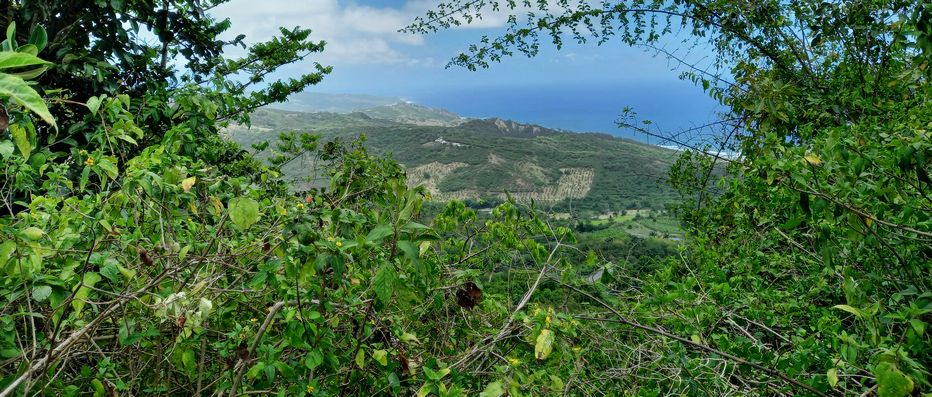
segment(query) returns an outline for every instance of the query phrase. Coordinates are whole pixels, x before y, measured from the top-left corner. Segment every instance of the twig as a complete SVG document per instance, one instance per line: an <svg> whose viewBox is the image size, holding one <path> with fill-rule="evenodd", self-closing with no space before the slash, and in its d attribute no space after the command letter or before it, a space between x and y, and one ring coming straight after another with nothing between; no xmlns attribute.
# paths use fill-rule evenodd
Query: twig
<svg viewBox="0 0 932 397"><path fill-rule="evenodd" d="M85 339L84 336L93 329L101 322L132 299L142 294L150 288L157 285L168 275L169 271L167 269L145 286L138 290L130 297L118 301L106 309L85 326L71 334L71 335L56 346L44 357L34 362L28 367L24 373L11 383L0 393L0 397L7 397L13 394L21 383L32 377L32 375L43 370L50 364L69 349L80 340Z"/></svg>
<svg viewBox="0 0 932 397"><path fill-rule="evenodd" d="M240 358L234 366L237 370L229 395L231 397L236 395L237 389L245 370L246 362L248 358L252 356L256 350L262 337L273 320L274 316L280 309L286 305L293 305L297 304L297 300L292 300L288 301L279 301L272 305L268 310L269 312L263 323L257 331L257 333L253 341L248 350L248 357L246 359ZM319 301L311 299L310 304L319 304Z"/></svg>
<svg viewBox="0 0 932 397"><path fill-rule="evenodd" d="M609 310L618 318L616 319L595 318L589 317L580 317L588 320L612 322L617 322L645 331L657 334L680 342L691 348L705 351L719 355L740 364L746 365L763 372L769 375L777 377L785 381L808 391L821 397L828 397L828 395L816 389L809 385L794 379L781 372L747 360L717 349L670 333L660 329L644 325L628 319L608 304L592 295L573 286L565 283L557 279L552 280L583 295Z"/></svg>

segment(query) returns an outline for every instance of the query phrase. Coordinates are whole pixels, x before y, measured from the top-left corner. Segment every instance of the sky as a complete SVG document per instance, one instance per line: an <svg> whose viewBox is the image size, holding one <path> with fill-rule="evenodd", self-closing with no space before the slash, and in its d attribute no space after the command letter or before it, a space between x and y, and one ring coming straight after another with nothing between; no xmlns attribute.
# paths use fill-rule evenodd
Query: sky
<svg viewBox="0 0 932 397"><path fill-rule="evenodd" d="M665 58L640 48L633 48L611 41L601 46L569 44L560 49L545 45L538 56L530 59L520 55L505 59L490 68L473 72L459 67L446 67L449 60L485 34L494 35L505 27L505 14L491 15L471 26L446 30L424 36L397 32L436 3L429 0L264 0L260 1L232 0L211 11L214 17L231 19L230 37L245 33L247 43L270 39L280 25L289 28L296 26L312 29L312 39L327 42L324 52L308 60L283 68L276 77L287 77L311 70L313 62L333 66L333 72L321 83L311 88L311 92L365 94L399 97L423 105L443 108L467 117L499 117L567 130L603 132L645 140L650 139L617 129L615 122L624 106L632 107L641 119L650 119L656 128L673 131L707 123L715 118L718 105L691 83L677 79L682 70ZM673 41L666 48L685 54Z"/></svg>

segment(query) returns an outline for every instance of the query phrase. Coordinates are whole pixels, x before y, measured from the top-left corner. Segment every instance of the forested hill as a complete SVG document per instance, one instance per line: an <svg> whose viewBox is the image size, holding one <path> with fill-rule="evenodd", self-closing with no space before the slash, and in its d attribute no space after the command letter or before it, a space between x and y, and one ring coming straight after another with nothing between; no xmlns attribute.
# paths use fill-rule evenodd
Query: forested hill
<svg viewBox="0 0 932 397"><path fill-rule="evenodd" d="M230 137L245 147L264 140L274 141L279 133L292 130L319 133L326 139L341 138L348 141L364 133L368 137L367 146L376 153L389 154L406 167L410 183L426 185L437 200L462 199L483 199L493 201L504 199L508 193L518 200L533 200L544 205L602 212L627 208L661 207L673 198L672 191L661 182L675 156L671 150L603 134L575 133L499 119L464 119L448 111L401 102L348 113L317 112L310 113L263 109L252 114L252 127L234 126L225 130ZM311 172L306 164L296 162L285 168L291 177L305 178Z"/></svg>

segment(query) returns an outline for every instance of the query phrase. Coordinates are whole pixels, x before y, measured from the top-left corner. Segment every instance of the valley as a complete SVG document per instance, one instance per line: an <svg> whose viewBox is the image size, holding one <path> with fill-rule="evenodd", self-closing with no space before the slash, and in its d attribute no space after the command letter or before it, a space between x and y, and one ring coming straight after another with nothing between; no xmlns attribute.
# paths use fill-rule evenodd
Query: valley
<svg viewBox="0 0 932 397"><path fill-rule="evenodd" d="M511 198L520 202L532 202L549 211L572 213L574 218L587 219L608 213L636 209L661 210L675 199L672 190L662 182L676 155L676 151L604 134L571 132L499 119L466 119L446 110L434 109L403 101L396 103L341 112L298 112L263 108L252 114L252 128L235 125L225 129L224 134L248 149L255 143L275 139L278 133L292 131L319 134L326 140L336 139L346 142L365 134L367 148L374 153L389 156L407 168L409 184L425 186L437 201L462 200L494 204ZM296 162L285 167L285 171L297 186L313 187L314 174L307 163ZM367 106L372 101L361 101L359 106Z"/></svg>

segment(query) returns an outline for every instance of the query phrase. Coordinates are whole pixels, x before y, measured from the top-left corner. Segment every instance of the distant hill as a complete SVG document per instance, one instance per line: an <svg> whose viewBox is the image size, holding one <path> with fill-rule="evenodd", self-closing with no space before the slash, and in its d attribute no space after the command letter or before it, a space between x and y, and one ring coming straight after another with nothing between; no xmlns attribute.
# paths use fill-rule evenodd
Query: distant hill
<svg viewBox="0 0 932 397"><path fill-rule="evenodd" d="M566 131L552 129L530 124L522 124L514 121L495 118L489 118L487 119L471 119L458 125L457 129L466 132L471 132L481 134L499 135L517 137L532 137L558 134Z"/></svg>
<svg viewBox="0 0 932 397"><path fill-rule="evenodd" d="M334 94L315 92L302 92L291 96L287 102L270 106L275 109L300 112L321 112L348 113L361 110L403 102L402 98L370 95L346 94Z"/></svg>
<svg viewBox="0 0 932 397"><path fill-rule="evenodd" d="M278 132L296 130L321 134L327 139L340 138L348 141L363 133L368 136L367 146L375 153L390 155L406 167L410 184L424 184L438 201L457 199L500 201L508 195L519 200L533 200L546 207L585 210L602 213L630 208L658 208L674 199L674 193L661 182L676 155L676 151L604 134L575 133L499 119L463 119L447 111L404 103L379 106L350 113L321 112L310 113L263 109L253 113L251 130L241 126L229 127L225 133L248 149L255 142L275 139ZM286 172L298 179L314 174L307 164L290 164Z"/></svg>
<svg viewBox="0 0 932 397"><path fill-rule="evenodd" d="M393 104L378 106L359 111L373 118L393 121L408 124L434 126L455 126L461 124L467 120L456 114L446 110L432 108L408 102L398 102Z"/></svg>

